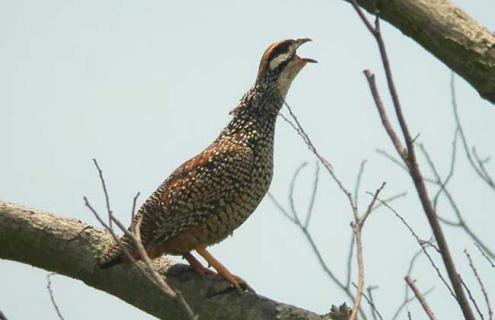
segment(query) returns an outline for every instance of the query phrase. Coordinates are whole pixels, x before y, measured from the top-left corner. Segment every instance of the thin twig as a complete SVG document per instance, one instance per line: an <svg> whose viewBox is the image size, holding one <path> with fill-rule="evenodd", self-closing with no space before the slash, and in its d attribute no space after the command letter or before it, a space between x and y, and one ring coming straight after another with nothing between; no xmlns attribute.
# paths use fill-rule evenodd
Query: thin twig
<svg viewBox="0 0 495 320"><path fill-rule="evenodd" d="M268 192L267 195L268 197L277 208L282 214L283 216L293 223L297 225L297 222L287 210L281 205L273 194L270 193L272 192Z"/></svg>
<svg viewBox="0 0 495 320"><path fill-rule="evenodd" d="M140 195L140 192L137 192L133 199L133 201L131 211L131 221L134 221L135 217L136 206L137 200Z"/></svg>
<svg viewBox="0 0 495 320"><path fill-rule="evenodd" d="M355 216L355 222L351 224L354 234L356 250L356 255L358 270L358 278L357 291L354 300L354 306L352 310L350 315L349 320L357 319L357 314L360 309L361 298L364 292L364 267L362 243L361 236L362 226L359 219L359 216Z"/></svg>
<svg viewBox="0 0 495 320"><path fill-rule="evenodd" d="M47 289L49 293L50 298L52 305L54 308L58 317L60 320L64 320L64 318L61 312L55 299L53 291L51 285L51 277L57 273L54 273L52 272L47 274ZM1 316L0 318L1 320Z"/></svg>
<svg viewBox="0 0 495 320"><path fill-rule="evenodd" d="M301 231L305 237L320 265L327 276L353 301L354 297L348 289L337 277L324 260L322 255L311 234L304 226L295 220L292 216L279 202L271 193L267 193L271 201L272 201L282 214L282 215L297 226Z"/></svg>
<svg viewBox="0 0 495 320"><path fill-rule="evenodd" d="M382 149L376 149L375 151L376 153L381 155L388 159L394 163L398 166L407 171L408 170L407 166L405 166L403 162L401 162L384 150Z"/></svg>
<svg viewBox="0 0 495 320"><path fill-rule="evenodd" d="M393 320L397 319L399 315L403 308L404 308L413 301L416 300L416 296L413 295L412 297L408 297L406 300L405 299L401 305L394 314L394 315L392 318L392 320ZM432 287L422 293L423 296L425 297L434 290L434 287ZM408 285L406 283L405 286L409 289Z"/></svg>
<svg viewBox="0 0 495 320"><path fill-rule="evenodd" d="M370 203L369 204L367 209L361 221L361 225L364 226L365 223L369 216L373 210L371 209L373 209L378 196L385 186L386 184L386 182L382 182L382 185L376 190L374 194L372 194L373 197Z"/></svg>
<svg viewBox="0 0 495 320"><path fill-rule="evenodd" d="M102 187L105 199L106 209L107 207L108 218L108 222L111 230L113 228L112 223L111 214L112 216L112 211L110 207L110 202L108 193L105 181L103 175L103 173L96 159L92 159L95 166L98 172Z"/></svg>
<svg viewBox="0 0 495 320"><path fill-rule="evenodd" d="M374 302L373 295L372 291L378 288L377 286L369 286L367 289L369 300L367 297L367 300L371 307L372 313L374 320L377 320L377 316L382 320L383 320L383 318L381 314L376 307L375 303ZM366 299L366 294L365 297Z"/></svg>
<svg viewBox="0 0 495 320"><path fill-rule="evenodd" d="M351 239L350 241L348 253L346 267L346 282L345 287L349 289L350 287L352 272L352 264L353 258L352 260L354 249L354 241L355 243L354 233L351 233Z"/></svg>
<svg viewBox="0 0 495 320"><path fill-rule="evenodd" d="M471 154L468 142L462 126L461 124L456 96L455 79L454 73L452 71L451 76L450 86L451 94L451 102L454 114L454 117L460 134L463 147L467 158L476 174L491 188L495 191L495 184L490 176L483 167L478 167ZM479 158L476 154L476 158L479 159ZM480 163L478 160L478 166Z"/></svg>
<svg viewBox="0 0 495 320"><path fill-rule="evenodd" d="M375 304L374 303L372 295L372 290L377 289L377 287L375 286L370 286L365 290L369 293L367 294L363 292L362 296L364 297L371 309L373 318L375 320L377 320L377 316L382 320L383 320L383 318L381 314L377 309ZM357 289L358 288L356 284L353 283L352 285Z"/></svg>
<svg viewBox="0 0 495 320"><path fill-rule="evenodd" d="M493 268L495 268L495 263L489 258L485 252L480 246L479 244L475 242L476 247L477 247L480 252L488 262L491 266Z"/></svg>
<svg viewBox="0 0 495 320"><path fill-rule="evenodd" d="M469 265L471 269L477 280L481 290L484 297L485 303L486 303L488 312L489 320L493 320L493 313L489 297L483 282L478 272L478 271L474 265L473 261L470 254L468 252L465 248L464 252L469 262Z"/></svg>
<svg viewBox="0 0 495 320"><path fill-rule="evenodd" d="M398 199L406 196L407 194L407 192L401 192L403 193L396 194L384 199L383 198L383 202L388 203L392 202ZM371 211L374 211L378 209L382 206L382 202L378 203L373 207Z"/></svg>
<svg viewBox="0 0 495 320"><path fill-rule="evenodd" d="M294 196L295 187L295 183L301 171L307 164L307 162L304 162L297 168L291 180L290 185L288 198L291 211L293 218L300 224L301 222L297 213L297 211L295 207Z"/></svg>
<svg viewBox="0 0 495 320"><path fill-rule="evenodd" d="M358 277L357 292L355 298L355 304L353 309L349 318L350 320L357 319L357 314L360 306L361 298L364 293L364 262L362 244L361 235L362 237L362 230L364 226L366 221L370 214L375 202L378 198L379 194L385 186L385 182L383 182L381 186L377 189L362 219L356 209L354 212L354 223L351 224L354 234L355 243L356 247L356 255L358 270Z"/></svg>
<svg viewBox="0 0 495 320"><path fill-rule="evenodd" d="M379 201L391 211L402 223L408 229L422 249L422 252L426 255L432 266L435 270L437 274L444 284L449 291L455 300L457 298L449 285L441 273L439 268L436 265L433 259L426 249L425 242L426 241L421 240L414 230L400 214L393 208L389 205L378 198L378 202Z"/></svg>
<svg viewBox="0 0 495 320"><path fill-rule="evenodd" d="M359 190L360 186L363 173L364 173L364 169L367 162L366 158L365 160L362 160L357 176L356 181L354 192L354 201L358 206L358 202Z"/></svg>
<svg viewBox="0 0 495 320"><path fill-rule="evenodd" d="M392 320L396 320L398 316L404 307L416 297L413 296L412 300L409 296L410 291L409 287L406 282L404 285L405 287L404 299L403 301L396 310L392 318ZM408 269L406 275L410 276L413 270L415 263L416 259L420 256L424 249L420 249L412 258L410 261ZM426 296L426 293L423 293L424 296Z"/></svg>
<svg viewBox="0 0 495 320"><path fill-rule="evenodd" d="M413 280L408 276L407 275L404 279L414 293L416 297L420 303L430 320L436 320L436 318L433 313L431 309L426 301L425 297L422 295L420 291L416 286Z"/></svg>
<svg viewBox="0 0 495 320"><path fill-rule="evenodd" d="M468 296L473 305L474 305L475 309L480 317L480 319L484 320L484 317L476 301L469 288L464 281L460 275L459 275L461 283L468 294Z"/></svg>
<svg viewBox="0 0 495 320"><path fill-rule="evenodd" d="M316 162L315 167L315 173L314 177L313 186L307 212L306 217L304 224L304 228L308 228L312 215L312 214L314 207L316 196L319 180L319 172L320 168L318 162Z"/></svg>
<svg viewBox="0 0 495 320"><path fill-rule="evenodd" d="M437 194L443 193L451 207L455 215L458 220L457 222L453 222L439 216L438 218L444 223L450 226L457 227L461 228L465 232L489 254L490 256L495 257L495 254L488 247L475 233L470 227L465 220L455 200L447 187L448 180L449 180L453 173L453 164L456 156L452 155L451 168L447 177L443 182L437 169L434 163L426 149L423 145L420 145L420 149L427 161L435 177L430 183L433 183L441 187L440 188ZM453 155L455 152L455 138L454 140Z"/></svg>

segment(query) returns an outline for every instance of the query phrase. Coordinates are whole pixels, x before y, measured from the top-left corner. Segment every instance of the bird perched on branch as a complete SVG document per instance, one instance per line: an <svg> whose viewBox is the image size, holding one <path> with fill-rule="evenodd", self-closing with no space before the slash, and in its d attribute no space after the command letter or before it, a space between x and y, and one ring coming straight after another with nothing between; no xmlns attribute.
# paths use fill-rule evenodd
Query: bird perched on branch
<svg viewBox="0 0 495 320"><path fill-rule="evenodd" d="M142 243L150 258L156 258L164 254L181 255L188 261L193 269L204 274L207 270L190 252L195 251L205 259L216 271L236 288L247 287L242 279L232 274L205 249L207 247L223 240L237 228L251 215L267 192L271 182L273 173L273 150L275 122L291 83L306 64L316 60L299 57L296 53L297 48L311 39L304 38L279 41L271 45L263 54L254 86L243 96L238 105L231 112L233 118L214 142L199 154L183 164L172 173L146 201L139 210L134 221L138 225ZM121 245L116 244L105 254L101 257L98 263L102 269L127 261L127 256L122 247L123 245L137 259L141 258L130 238L125 235L121 239Z"/></svg>

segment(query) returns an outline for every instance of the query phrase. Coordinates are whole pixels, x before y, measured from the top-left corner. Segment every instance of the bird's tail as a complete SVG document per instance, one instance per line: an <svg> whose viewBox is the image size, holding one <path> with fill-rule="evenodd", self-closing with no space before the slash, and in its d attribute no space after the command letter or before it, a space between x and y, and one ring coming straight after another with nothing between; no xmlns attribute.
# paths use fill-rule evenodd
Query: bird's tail
<svg viewBox="0 0 495 320"><path fill-rule="evenodd" d="M127 250L133 249L129 247L129 242L126 235L125 235L120 239L120 243L116 243L104 254L98 259L97 263L99 267L103 269L111 267L127 261L127 257L124 251L123 247L129 248Z"/></svg>
<svg viewBox="0 0 495 320"><path fill-rule="evenodd" d="M120 253L119 253L115 255L111 255L107 254L103 256L99 259L97 263L100 268L105 269L119 264L123 262L124 262L124 258L122 254Z"/></svg>
<svg viewBox="0 0 495 320"><path fill-rule="evenodd" d="M111 267L129 261L128 254L132 255L136 259L138 259L137 249L130 236L124 234L120 239L118 243L116 243L103 255L99 258L97 263L99 267L103 269ZM146 207L144 205L139 211L135 218L132 225L128 229L129 232L133 232L133 228L141 228L141 222L143 218L142 210Z"/></svg>

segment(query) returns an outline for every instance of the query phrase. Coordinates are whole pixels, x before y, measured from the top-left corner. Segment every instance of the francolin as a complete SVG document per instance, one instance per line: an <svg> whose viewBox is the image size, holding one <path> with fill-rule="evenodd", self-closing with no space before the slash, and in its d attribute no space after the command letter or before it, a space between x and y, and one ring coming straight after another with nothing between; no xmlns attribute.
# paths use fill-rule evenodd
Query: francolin
<svg viewBox="0 0 495 320"><path fill-rule="evenodd" d="M164 254L182 255L198 273L204 274L208 270L191 254L194 250L208 262L216 271L236 288L249 287L242 279L232 274L205 249L207 247L223 240L244 222L254 211L269 189L273 173L273 154L275 122L291 83L306 64L315 60L299 57L296 53L298 47L311 39L303 38L286 40L274 43L263 54L254 86L241 99L237 107L231 111L233 118L212 144L199 154L177 168L144 203L137 213L134 222L139 227L142 243L151 259L156 258ZM127 257L120 245L114 245L99 261L99 267L105 268L127 261ZM138 260L139 254L129 238L124 235L121 239L121 243Z"/></svg>

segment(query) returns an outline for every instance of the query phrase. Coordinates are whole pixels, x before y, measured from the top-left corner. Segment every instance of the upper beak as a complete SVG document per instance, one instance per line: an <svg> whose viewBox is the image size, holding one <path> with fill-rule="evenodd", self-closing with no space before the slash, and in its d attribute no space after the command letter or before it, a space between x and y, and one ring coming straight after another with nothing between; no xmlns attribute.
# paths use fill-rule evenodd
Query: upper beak
<svg viewBox="0 0 495 320"><path fill-rule="evenodd" d="M307 42L309 42L313 40L309 38L301 38L299 39L295 39L296 44L297 42L297 47L298 47ZM299 58L306 63L317 63L317 61L313 59L309 58Z"/></svg>

